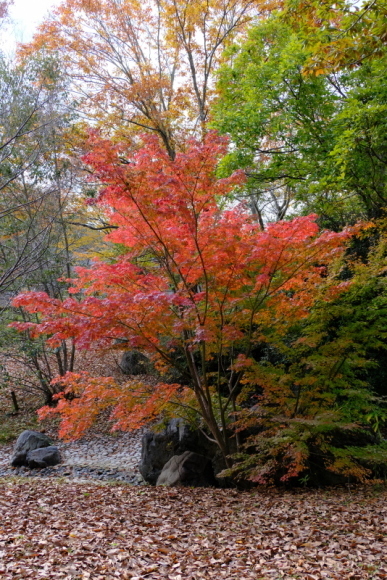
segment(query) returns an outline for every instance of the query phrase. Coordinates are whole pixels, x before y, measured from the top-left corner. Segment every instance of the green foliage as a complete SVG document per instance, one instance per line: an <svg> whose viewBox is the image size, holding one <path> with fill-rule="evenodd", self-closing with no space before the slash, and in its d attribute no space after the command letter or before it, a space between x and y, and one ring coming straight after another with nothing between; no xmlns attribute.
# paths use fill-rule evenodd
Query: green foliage
<svg viewBox="0 0 387 580"><path fill-rule="evenodd" d="M345 68L354 68L370 61L384 57L387 25L387 8L385 0L374 0L370 2L353 2L349 0L326 1L322 2L318 0L287 0L284 7L284 16L286 20L303 40L310 52L310 56L305 67L306 72L316 74L339 71Z"/></svg>
<svg viewBox="0 0 387 580"><path fill-rule="evenodd" d="M346 258L345 267L340 275L350 279L350 289L335 299L329 300L322 294L311 310L308 318L295 324L284 322L268 329L262 338L274 347L281 356L277 361L259 361L251 369L247 384L256 385L255 394L256 405L247 407L239 412L238 426L247 433L245 453L236 457L236 463L230 473L248 477L260 483L273 482L278 483L306 477L306 482L316 484L344 482L346 478L350 481L364 481L370 477L387 475L387 448L384 438L387 421L387 400L386 385L373 383L373 371L380 366L380 353L387 352L387 241L382 223L354 243ZM366 262L358 257L364 246L368 246Z"/></svg>
<svg viewBox="0 0 387 580"><path fill-rule="evenodd" d="M229 63L219 74L220 97L214 112L214 125L231 136L233 146L220 167L223 175L242 166L249 176L248 187L239 194L247 196L261 223L290 214L313 210L319 213L321 222L337 229L360 218L375 218L384 214L387 198L385 171L387 162L386 119L387 96L386 55L381 51L354 68L338 58L342 65L310 74L311 64L316 57L315 31L307 16L299 22L278 14L252 28L246 41L229 52ZM262 341L277 354L263 360L258 358L250 373L250 401L241 402L239 428L247 430L246 455L237 458L233 473L249 474L257 481L284 481L302 476L304 482L321 482L328 472L359 480L384 472L385 457L382 439L386 421L386 380L383 369L387 350L386 251L385 226L379 223L377 228L355 242L340 276L344 282L351 281L350 290L337 298L320 295L305 319L295 324L278 320L262 334ZM322 16L329 7L311 4L308 9ZM380 460L378 464L369 454L370 444ZM355 22L353 35L360 33ZM345 2L334 8L340 12Z"/></svg>
<svg viewBox="0 0 387 580"><path fill-rule="evenodd" d="M280 219L287 213L316 211L330 227L339 228L362 217L373 218L381 215L387 200L385 169L387 161L387 108L386 57L368 61L358 68L318 76L305 74L304 66L311 54L303 37L295 32L279 15L273 17L251 29L248 39L229 53L229 64L220 71L218 85L220 97L214 111L214 126L230 135L234 146L223 162L222 171L226 173L243 166L250 178L246 192L262 221L269 219Z"/></svg>

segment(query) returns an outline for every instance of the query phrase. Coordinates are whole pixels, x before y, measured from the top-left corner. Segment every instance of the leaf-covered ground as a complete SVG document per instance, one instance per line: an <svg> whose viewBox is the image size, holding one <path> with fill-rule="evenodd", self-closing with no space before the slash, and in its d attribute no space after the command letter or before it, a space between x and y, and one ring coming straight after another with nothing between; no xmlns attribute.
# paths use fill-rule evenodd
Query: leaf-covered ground
<svg viewBox="0 0 387 580"><path fill-rule="evenodd" d="M240 493L233 490L153 488L147 487L109 486L63 481L32 480L0 480L0 576L1 580L32 578L36 580L51 579L78 580L127 579L145 580L166 579L172 580L227 579L247 580L299 578L303 580L334 579L347 580L387 578L387 491L375 493L366 490L286 493L257 491Z"/></svg>

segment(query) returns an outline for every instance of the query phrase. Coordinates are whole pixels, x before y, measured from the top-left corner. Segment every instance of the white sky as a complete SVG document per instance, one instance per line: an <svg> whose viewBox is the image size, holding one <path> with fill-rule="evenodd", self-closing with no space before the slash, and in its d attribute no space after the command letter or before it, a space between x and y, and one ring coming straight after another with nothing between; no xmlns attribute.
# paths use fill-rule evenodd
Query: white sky
<svg viewBox="0 0 387 580"><path fill-rule="evenodd" d="M0 46L2 50L8 54L12 53L17 42L26 42L30 40L36 27L44 18L52 7L60 3L61 0L14 0L13 4L10 8L10 23L5 29L1 30Z"/></svg>

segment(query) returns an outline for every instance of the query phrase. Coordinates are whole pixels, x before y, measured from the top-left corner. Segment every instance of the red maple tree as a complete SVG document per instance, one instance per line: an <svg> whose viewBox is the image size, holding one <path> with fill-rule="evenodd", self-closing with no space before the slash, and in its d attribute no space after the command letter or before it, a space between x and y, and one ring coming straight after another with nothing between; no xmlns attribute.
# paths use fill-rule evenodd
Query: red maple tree
<svg viewBox="0 0 387 580"><path fill-rule="evenodd" d="M71 297L63 302L38 292L20 294L13 304L41 314L40 324L13 323L20 330L28 328L33 335L47 335L52 347L71 337L79 348L106 348L124 339L128 348L137 349L150 356L160 371L176 367L180 378L173 385L161 379L155 387L133 379L120 386L111 379L71 373L59 379L64 389L55 409L44 408L40 416L53 412L62 415L61 436L78 437L88 428L101 409L112 406L116 429L138 428L172 404L177 416L183 412L196 417L219 447L229 466L235 435L232 425L254 364L253 349L261 340L264 327L305 317L317 298L328 300L344 290L347 284L330 275L327 266L342 254L352 232L320 232L313 215L271 224L263 231L245 207L225 201L234 188L243 185L244 175L240 171L225 179L218 179L215 172L218 160L226 152L227 140L210 132L203 143L193 142L172 161L154 138L146 136L141 149L133 153L122 144L113 144L93 132L90 137L91 152L84 159L104 186L97 202L104 206L111 222L117 227L106 237L125 250L115 262L96 260L92 268L77 268L77 278L72 280Z"/></svg>

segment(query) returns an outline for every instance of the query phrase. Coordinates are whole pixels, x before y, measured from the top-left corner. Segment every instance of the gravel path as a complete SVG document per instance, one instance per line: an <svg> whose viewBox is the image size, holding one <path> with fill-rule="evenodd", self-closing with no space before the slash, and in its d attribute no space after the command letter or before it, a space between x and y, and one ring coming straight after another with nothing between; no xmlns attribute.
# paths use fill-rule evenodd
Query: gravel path
<svg viewBox="0 0 387 580"><path fill-rule="evenodd" d="M55 442L60 449L63 459L63 463L55 467L42 469L10 468L10 457L12 453L13 445L0 446L0 476L16 475L29 477L34 476L45 477L64 476L74 479L91 479L124 481L134 484L141 484L143 481L138 469L138 465L141 457L141 443L142 433L138 431L131 433L117 434L117 436L97 435L92 438L68 443Z"/></svg>

